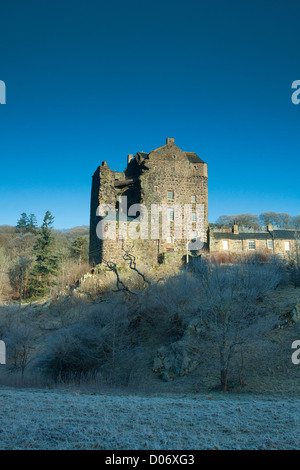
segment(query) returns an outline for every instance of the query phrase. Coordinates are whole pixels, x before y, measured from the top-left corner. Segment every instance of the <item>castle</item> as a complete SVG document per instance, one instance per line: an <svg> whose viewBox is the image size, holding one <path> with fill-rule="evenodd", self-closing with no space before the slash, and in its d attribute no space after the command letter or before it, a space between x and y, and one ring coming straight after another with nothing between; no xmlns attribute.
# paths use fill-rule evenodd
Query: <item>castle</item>
<svg viewBox="0 0 300 470"><path fill-rule="evenodd" d="M204 250L214 252L252 253L256 251L262 251L288 257L300 240L300 230L279 230L270 226L258 232L240 231L238 226L234 225L232 229L210 230L208 222L208 210L207 165L196 153L183 151L175 145L174 138L166 138L166 144L147 153L139 152L134 156L130 154L127 158L127 166L124 172L112 171L104 160L97 169L92 180L90 226L90 265L100 264L104 261L111 261L118 264L124 260L124 237L120 228L121 223L127 227L135 224L134 231L137 236L129 248L138 261L147 265L154 265L161 262L173 260L178 263L190 252L190 244L186 237L179 238L174 236L177 221L184 223L184 214L175 208L189 205L191 208L192 230L198 218L197 206L204 208L201 214L202 223L200 236L203 243L193 254L197 256ZM165 206L168 213L168 221L170 229L169 236L163 237L160 228L155 236L147 225L147 236L138 236L139 220L136 216L136 212L131 213L129 209L142 204L153 219L152 206ZM97 228L103 219L108 226L110 221L118 229L109 237L99 238ZM98 207L106 204L110 206L100 215ZM121 205L125 196L126 202L125 212ZM162 214L158 216L161 225Z"/></svg>
<svg viewBox="0 0 300 470"><path fill-rule="evenodd" d="M120 200L126 196L128 207L138 204L145 206L150 215L153 205L163 205L167 207L170 224L170 236L165 238L158 235L154 237L150 233L148 238L138 238L132 243L131 250L138 260L144 263L153 265L171 256L181 258L187 249L187 241L183 236L180 240L174 236L174 225L176 221L176 211L174 215L174 207L189 205L191 207L193 224L196 220L196 207L203 207L201 237L203 242L201 249L208 249L208 212L207 165L196 153L182 151L175 143L174 138L166 138L166 144L153 150L149 153L139 152L134 156L130 153L127 158L127 166L123 173L111 170L104 160L93 175L91 197L90 232L90 263L94 265L99 264L105 260L118 263L123 260L123 239L117 231L113 237L105 239L99 239L97 232L97 226L102 219L97 210L100 205L109 204L112 212L120 214ZM134 223L134 219L126 212L125 217L125 224ZM107 211L105 221L109 220L111 214ZM117 223L122 219L116 217ZM184 216L180 214L180 218ZM112 215L112 219L116 216Z"/></svg>

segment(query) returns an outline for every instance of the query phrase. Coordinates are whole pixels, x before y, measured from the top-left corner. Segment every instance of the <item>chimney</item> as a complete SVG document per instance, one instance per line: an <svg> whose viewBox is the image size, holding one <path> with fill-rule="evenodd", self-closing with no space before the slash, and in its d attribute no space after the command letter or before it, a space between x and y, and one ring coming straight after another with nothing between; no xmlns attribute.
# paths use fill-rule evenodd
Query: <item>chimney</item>
<svg viewBox="0 0 300 470"><path fill-rule="evenodd" d="M166 144L168 145L173 144L175 144L175 138L170 138L169 136L166 140Z"/></svg>
<svg viewBox="0 0 300 470"><path fill-rule="evenodd" d="M127 159L127 167L133 158L133 154L128 154Z"/></svg>
<svg viewBox="0 0 300 470"><path fill-rule="evenodd" d="M270 232L274 229L273 228L271 224L268 224L267 227L267 231Z"/></svg>
<svg viewBox="0 0 300 470"><path fill-rule="evenodd" d="M238 225L234 224L233 226L233 230L232 230L234 234L238 234L239 232Z"/></svg>

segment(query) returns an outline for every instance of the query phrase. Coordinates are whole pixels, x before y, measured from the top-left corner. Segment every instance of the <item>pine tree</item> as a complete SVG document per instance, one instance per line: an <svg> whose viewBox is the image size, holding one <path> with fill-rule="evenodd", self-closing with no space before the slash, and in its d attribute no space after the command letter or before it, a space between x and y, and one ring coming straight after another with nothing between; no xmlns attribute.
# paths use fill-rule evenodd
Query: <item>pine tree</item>
<svg viewBox="0 0 300 470"><path fill-rule="evenodd" d="M27 230L30 232L35 233L37 230L37 220L35 214L30 214L28 218L28 223Z"/></svg>
<svg viewBox="0 0 300 470"><path fill-rule="evenodd" d="M48 210L44 217L42 226L39 230L39 235L33 247L33 253L36 259L35 264L31 272L30 281L30 291L32 296L37 297L43 296L46 294L53 283L52 277L56 275L57 271L57 258L54 253L54 237L52 233L52 226L54 218Z"/></svg>
<svg viewBox="0 0 300 470"><path fill-rule="evenodd" d="M21 214L20 218L17 223L16 228L18 232L22 232L23 233L28 232L35 233L37 230L37 222L36 217L33 213L28 216L25 212Z"/></svg>
<svg viewBox="0 0 300 470"><path fill-rule="evenodd" d="M75 256L78 257L78 263L81 264L83 255L87 247L87 241L84 237L80 236L73 241L73 242L71 246L72 251Z"/></svg>
<svg viewBox="0 0 300 470"><path fill-rule="evenodd" d="M16 228L18 231L22 232L26 232L28 227L29 221L29 219L27 213L22 213L17 223Z"/></svg>

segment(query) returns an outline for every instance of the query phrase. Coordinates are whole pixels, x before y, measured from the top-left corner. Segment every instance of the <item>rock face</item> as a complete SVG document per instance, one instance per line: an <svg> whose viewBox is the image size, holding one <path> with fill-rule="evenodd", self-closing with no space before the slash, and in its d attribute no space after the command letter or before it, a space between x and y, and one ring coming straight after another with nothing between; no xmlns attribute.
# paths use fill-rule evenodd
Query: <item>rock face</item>
<svg viewBox="0 0 300 470"><path fill-rule="evenodd" d="M191 331L195 331L194 328L188 327L182 339L169 345L171 346L162 347L157 351L157 355L154 360L153 367L153 371L159 374L163 380L168 381L180 376L184 376L194 370L201 362L201 357L199 353L198 340L194 335L191 335Z"/></svg>
<svg viewBox="0 0 300 470"><path fill-rule="evenodd" d="M300 300L295 306L291 313L291 319L293 323L296 323L300 321Z"/></svg>

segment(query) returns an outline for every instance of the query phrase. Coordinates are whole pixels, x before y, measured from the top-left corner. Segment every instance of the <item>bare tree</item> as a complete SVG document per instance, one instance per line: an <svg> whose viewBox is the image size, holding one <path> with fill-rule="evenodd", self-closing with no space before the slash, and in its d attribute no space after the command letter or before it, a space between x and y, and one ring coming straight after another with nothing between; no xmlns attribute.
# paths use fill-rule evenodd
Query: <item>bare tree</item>
<svg viewBox="0 0 300 470"><path fill-rule="evenodd" d="M200 332L211 338L215 342L219 355L220 383L223 391L228 391L228 380L233 356L239 346L245 348L250 334L255 334L255 328L258 318L257 300L268 291L275 288L280 280L280 274L277 267L270 264L261 265L240 263L232 266L226 265L204 266L203 271L198 273L200 282L199 287L202 299L201 305L199 309L200 325Z"/></svg>
<svg viewBox="0 0 300 470"><path fill-rule="evenodd" d="M26 369L31 362L33 358L33 352L35 348L35 338L34 331L32 327L21 325L11 327L5 336L5 343L8 349L7 357L10 358L9 367L13 370L20 370L23 381L24 374Z"/></svg>
<svg viewBox="0 0 300 470"><path fill-rule="evenodd" d="M13 265L9 270L9 276L11 285L19 290L19 321L21 321L21 305L23 297L24 283L30 267L32 263L32 259L23 256L19 256Z"/></svg>
<svg viewBox="0 0 300 470"><path fill-rule="evenodd" d="M10 264L10 259L3 248L0 248L0 299L2 298L9 289L10 288L9 283L8 276L8 272Z"/></svg>

